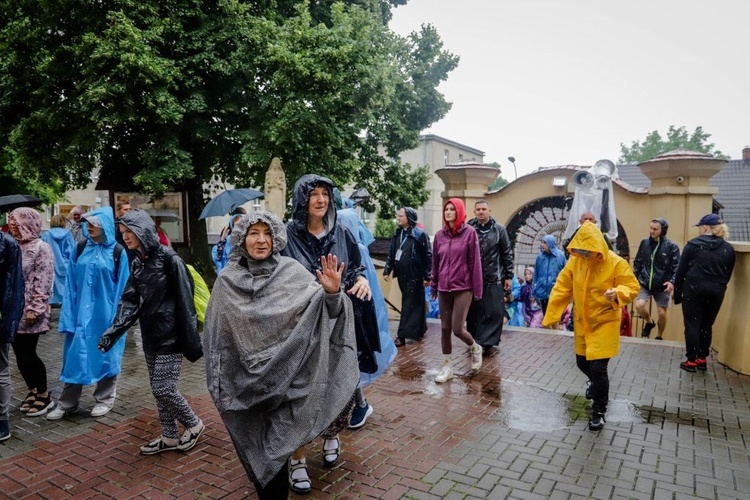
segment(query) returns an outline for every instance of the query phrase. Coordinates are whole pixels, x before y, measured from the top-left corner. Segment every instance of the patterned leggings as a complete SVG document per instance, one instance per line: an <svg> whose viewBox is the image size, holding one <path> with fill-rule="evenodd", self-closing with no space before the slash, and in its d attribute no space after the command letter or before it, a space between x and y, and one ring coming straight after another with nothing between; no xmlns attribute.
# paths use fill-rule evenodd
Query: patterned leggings
<svg viewBox="0 0 750 500"><path fill-rule="evenodd" d="M177 389L177 383L179 378L183 355L179 354L156 355L144 353L148 370L149 378L152 391L157 403L157 408L162 429L162 436L169 439L179 439L179 433L176 421L178 421L186 428L198 425L199 420L185 399Z"/></svg>
<svg viewBox="0 0 750 500"><path fill-rule="evenodd" d="M327 429L320 434L321 437L325 439L332 439L338 435L342 430L346 428L349 423L355 403L355 395L349 401L343 410L330 425Z"/></svg>

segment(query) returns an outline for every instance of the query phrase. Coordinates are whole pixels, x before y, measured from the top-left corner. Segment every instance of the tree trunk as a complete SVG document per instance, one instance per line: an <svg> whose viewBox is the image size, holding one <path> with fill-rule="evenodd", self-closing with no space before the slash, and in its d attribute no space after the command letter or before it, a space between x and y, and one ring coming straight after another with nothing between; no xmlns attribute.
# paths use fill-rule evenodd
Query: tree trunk
<svg viewBox="0 0 750 500"><path fill-rule="evenodd" d="M207 239L207 232L205 220L198 220L200 214L204 207L203 194L203 182L201 176L197 175L195 177L186 181L185 186L187 198L188 212L188 236L187 255L183 256L185 260L194 266L211 287L215 279L214 267L210 255Z"/></svg>

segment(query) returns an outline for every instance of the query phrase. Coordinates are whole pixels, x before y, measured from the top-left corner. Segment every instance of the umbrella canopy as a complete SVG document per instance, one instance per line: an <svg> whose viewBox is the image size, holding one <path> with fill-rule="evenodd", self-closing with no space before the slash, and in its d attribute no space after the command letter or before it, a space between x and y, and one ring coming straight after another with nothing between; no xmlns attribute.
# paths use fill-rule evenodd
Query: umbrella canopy
<svg viewBox="0 0 750 500"><path fill-rule="evenodd" d="M253 189L241 188L224 191L212 199L204 208L199 219L204 219L208 217L222 216L226 216L236 207L254 199L260 198L264 196L263 192Z"/></svg>
<svg viewBox="0 0 750 500"><path fill-rule="evenodd" d="M0 212L9 212L20 207L34 207L40 205L43 201L34 196L21 194L14 194L12 195L0 196Z"/></svg>
<svg viewBox="0 0 750 500"><path fill-rule="evenodd" d="M181 219L175 212L170 210L164 209L154 209L152 208L145 211L152 217L160 217L164 221L170 222L171 221L180 221Z"/></svg>

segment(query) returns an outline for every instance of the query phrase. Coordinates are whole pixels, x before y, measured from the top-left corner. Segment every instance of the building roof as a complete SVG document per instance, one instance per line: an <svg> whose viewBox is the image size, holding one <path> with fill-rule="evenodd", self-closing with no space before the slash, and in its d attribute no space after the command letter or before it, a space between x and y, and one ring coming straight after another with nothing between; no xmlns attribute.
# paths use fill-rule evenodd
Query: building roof
<svg viewBox="0 0 750 500"><path fill-rule="evenodd" d="M718 193L713 198L721 205L719 212L725 222L729 227L731 241L750 241L750 181L750 159L747 160L729 160L721 171L713 176L710 180L710 185L718 189ZM635 164L618 165L618 171L621 181L635 187L648 189L651 183L649 178L641 172L640 168Z"/></svg>
<svg viewBox="0 0 750 500"><path fill-rule="evenodd" d="M483 157L486 153L484 151L471 147L449 139L433 134L426 134L420 136L420 141L429 141L431 140L441 142L448 145L461 149L465 150Z"/></svg>

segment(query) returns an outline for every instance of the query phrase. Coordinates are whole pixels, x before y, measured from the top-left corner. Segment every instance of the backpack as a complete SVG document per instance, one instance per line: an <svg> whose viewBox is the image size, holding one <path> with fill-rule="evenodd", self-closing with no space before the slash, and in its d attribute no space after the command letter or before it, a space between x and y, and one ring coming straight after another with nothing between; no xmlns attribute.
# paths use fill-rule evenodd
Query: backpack
<svg viewBox="0 0 750 500"><path fill-rule="evenodd" d="M115 275L115 280L117 280L119 271L119 265L120 257L124 249L124 248L120 243L116 243L114 247L113 255L114 259ZM83 252L88 241L85 239L78 242L77 247L75 263L78 259Z"/></svg>
<svg viewBox="0 0 750 500"><path fill-rule="evenodd" d="M193 299L198 321L203 324L205 315L209 299L210 299L210 292L206 283L202 277L192 265L186 264L187 267L192 277L194 284L194 292Z"/></svg>

